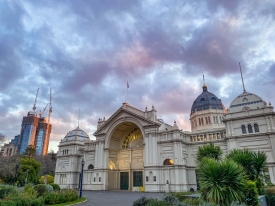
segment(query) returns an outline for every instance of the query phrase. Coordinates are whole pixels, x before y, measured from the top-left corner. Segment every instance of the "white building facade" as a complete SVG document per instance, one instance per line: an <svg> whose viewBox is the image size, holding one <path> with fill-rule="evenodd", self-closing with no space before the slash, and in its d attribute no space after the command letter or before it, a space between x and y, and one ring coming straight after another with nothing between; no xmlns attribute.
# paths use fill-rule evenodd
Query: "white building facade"
<svg viewBox="0 0 275 206"><path fill-rule="evenodd" d="M78 128L68 133L60 142L57 157L55 176L55 182L63 188L78 188L82 158L85 162L83 180L83 190L125 190L138 191L141 187L148 192L162 192L167 190L174 191L187 191L191 188L197 189L196 172L196 155L197 149L211 141L216 145L220 146L226 156L231 150L247 148L256 151L264 151L268 159L268 164L265 171L271 182L275 184L275 117L274 108L256 95L245 91L233 100L228 110L225 109L220 99L208 91L207 85L203 85L203 91L193 103L190 116L191 132L185 132L179 129L176 123L170 125L157 118L157 112L155 108L148 110L142 111L133 107L126 102L108 119L99 119L97 129L94 134L96 140L90 140L89 136L82 130Z"/></svg>

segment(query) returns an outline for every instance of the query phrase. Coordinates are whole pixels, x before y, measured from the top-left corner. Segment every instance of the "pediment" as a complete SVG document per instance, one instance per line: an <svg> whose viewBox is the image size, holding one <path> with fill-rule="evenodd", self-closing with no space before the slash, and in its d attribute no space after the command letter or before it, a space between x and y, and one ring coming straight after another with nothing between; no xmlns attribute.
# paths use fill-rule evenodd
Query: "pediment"
<svg viewBox="0 0 275 206"><path fill-rule="evenodd" d="M95 131L94 135L96 136L103 133L108 129L110 125L111 125L117 121L124 118L126 122L127 120L127 118L132 118L136 119L141 123L143 127L158 126L158 128L161 124L158 122L153 121L141 115L143 113L142 111L136 112L127 110L122 107L120 107L102 126Z"/></svg>

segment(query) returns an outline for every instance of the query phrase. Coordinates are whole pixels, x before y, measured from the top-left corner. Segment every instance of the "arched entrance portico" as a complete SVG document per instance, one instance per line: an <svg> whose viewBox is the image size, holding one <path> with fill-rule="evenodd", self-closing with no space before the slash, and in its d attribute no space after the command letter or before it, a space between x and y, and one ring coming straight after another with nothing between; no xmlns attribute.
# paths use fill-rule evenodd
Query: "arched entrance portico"
<svg viewBox="0 0 275 206"><path fill-rule="evenodd" d="M144 146L142 131L140 129L135 123L127 121L128 122L122 122L115 127L111 133L109 145L108 173L108 190L134 190L140 186L144 186L144 162L143 160L144 154L143 150Z"/></svg>

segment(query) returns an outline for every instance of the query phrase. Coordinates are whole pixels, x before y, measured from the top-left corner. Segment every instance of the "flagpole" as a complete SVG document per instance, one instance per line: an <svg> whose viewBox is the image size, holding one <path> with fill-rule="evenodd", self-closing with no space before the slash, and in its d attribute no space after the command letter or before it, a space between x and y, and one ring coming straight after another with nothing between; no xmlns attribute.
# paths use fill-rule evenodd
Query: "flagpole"
<svg viewBox="0 0 275 206"><path fill-rule="evenodd" d="M128 91L129 85L127 80L127 96L126 103L128 103Z"/></svg>

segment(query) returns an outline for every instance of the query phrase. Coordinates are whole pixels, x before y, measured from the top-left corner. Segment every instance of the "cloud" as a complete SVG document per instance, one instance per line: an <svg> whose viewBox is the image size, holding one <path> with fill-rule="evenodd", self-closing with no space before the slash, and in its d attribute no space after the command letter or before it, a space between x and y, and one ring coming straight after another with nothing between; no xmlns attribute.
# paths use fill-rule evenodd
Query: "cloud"
<svg viewBox="0 0 275 206"><path fill-rule="evenodd" d="M161 117L170 124L176 119L181 129L190 130L189 116L192 103L202 91L202 73L204 73L209 91L221 98L226 107L238 95L242 92L238 63L241 62L247 91L255 93L274 104L275 98L269 95L275 89L274 72L275 58L274 33L275 27L273 23L275 3L267 0L261 2L241 1L157 1L104 0L92 1L36 1L24 0L19 1L3 1L0 8L0 131L11 138L20 131L22 117L32 108L37 88L40 88L37 107L40 111L49 101L49 88L52 87L53 94L52 135L52 146L55 150L59 140L65 136L68 131L76 127L78 108L81 110L81 126L91 137L96 128L98 117L110 117L126 100L126 82L129 81L128 99L131 105L143 110L154 105Z"/></svg>

